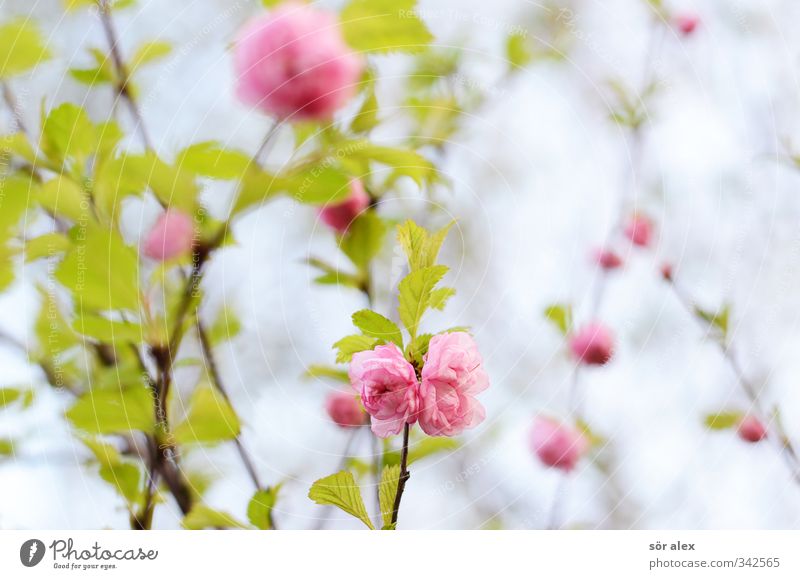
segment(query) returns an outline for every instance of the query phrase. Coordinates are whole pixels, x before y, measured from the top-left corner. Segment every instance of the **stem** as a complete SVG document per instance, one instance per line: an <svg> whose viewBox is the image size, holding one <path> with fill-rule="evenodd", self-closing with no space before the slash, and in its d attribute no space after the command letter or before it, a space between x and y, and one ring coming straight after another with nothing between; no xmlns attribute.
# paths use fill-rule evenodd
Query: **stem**
<svg viewBox="0 0 800 579"><path fill-rule="evenodd" d="M203 355L213 384L228 405L232 406L227 390L224 386L221 375L215 360L212 354L212 349L207 332L200 319L199 315L196 315L196 327ZM241 433L234 438L234 443L241 460L248 474L257 490L261 490L263 487L260 481L252 459L243 444L241 438Z"/></svg>
<svg viewBox="0 0 800 579"><path fill-rule="evenodd" d="M407 480L410 478L410 473L407 468L410 426L407 422L403 431L403 445L401 453L400 472L396 494L393 507L393 512L391 522L393 526L397 523L400 505Z"/></svg>
<svg viewBox="0 0 800 579"><path fill-rule="evenodd" d="M774 434L766 437L775 445L791 475L794 482L800 485L800 458L783 426L779 420L767 421L767 425ZM733 373L739 386L759 415L761 419L765 420L767 415L760 400L759 393L746 376L732 348L722 340L717 340L723 358ZM693 301L680 290L673 280L666 280L677 300L690 317L703 329L705 329L697 315L693 305Z"/></svg>

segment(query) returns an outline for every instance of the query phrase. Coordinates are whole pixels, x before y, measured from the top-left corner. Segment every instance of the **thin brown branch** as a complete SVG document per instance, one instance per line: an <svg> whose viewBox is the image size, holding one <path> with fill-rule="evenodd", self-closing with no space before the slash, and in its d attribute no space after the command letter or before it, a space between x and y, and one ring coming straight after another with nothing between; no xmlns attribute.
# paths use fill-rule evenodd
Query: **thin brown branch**
<svg viewBox="0 0 800 579"><path fill-rule="evenodd" d="M400 471L396 495L395 496L391 521L392 525L396 525L398 520L399 510L406 483L410 477L410 473L408 470L408 458L409 444L410 424L405 423L403 433L403 444L401 452Z"/></svg>

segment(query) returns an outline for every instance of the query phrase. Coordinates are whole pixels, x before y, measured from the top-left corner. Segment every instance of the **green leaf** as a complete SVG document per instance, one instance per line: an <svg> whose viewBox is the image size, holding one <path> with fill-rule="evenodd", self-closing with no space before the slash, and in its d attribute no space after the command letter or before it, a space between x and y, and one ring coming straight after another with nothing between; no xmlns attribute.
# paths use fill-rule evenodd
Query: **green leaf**
<svg viewBox="0 0 800 579"><path fill-rule="evenodd" d="M440 453L451 453L460 448L461 444L456 439L444 437L426 437L412 443L409 448L408 465ZM384 463L387 465L400 465L400 451L393 450L388 452L384 453Z"/></svg>
<svg viewBox="0 0 800 579"><path fill-rule="evenodd" d="M394 504L400 477L400 465L386 465L383 469L380 483L378 491L380 507L383 525L383 530L394 529L392 522Z"/></svg>
<svg viewBox="0 0 800 579"><path fill-rule="evenodd" d="M283 178L284 187L292 198L301 203L316 204L334 203L344 200L350 193L350 176L337 166L319 165L312 165L298 170L294 170Z"/></svg>
<svg viewBox="0 0 800 579"><path fill-rule="evenodd" d="M321 365L310 365L305 372L305 376L311 378L327 378L344 383L349 384L350 382L348 373L346 371L333 367Z"/></svg>
<svg viewBox="0 0 800 579"><path fill-rule="evenodd" d="M433 234L429 234L427 230L419 226L410 219L397 227L397 238L407 257L409 268L412 272L435 264L441 247L454 222L452 222Z"/></svg>
<svg viewBox="0 0 800 579"><path fill-rule="evenodd" d="M14 388L0 388L0 408L2 408L11 404L12 404L21 397L22 397L23 393L20 389Z"/></svg>
<svg viewBox="0 0 800 579"><path fill-rule="evenodd" d="M387 230L386 225L375 211L366 211L353 221L345 234L342 238L340 244L341 249L359 270L364 271L368 266L370 262L381 250Z"/></svg>
<svg viewBox="0 0 800 579"><path fill-rule="evenodd" d="M370 86L367 90L364 100L361 107L358 112L354 117L349 128L356 133L367 133L377 126L379 121L378 116L379 109L374 87Z"/></svg>
<svg viewBox="0 0 800 579"><path fill-rule="evenodd" d="M418 52L431 42L433 36L415 12L416 0L353 0L343 9L340 16L342 32L347 43L357 50L368 52Z"/></svg>
<svg viewBox="0 0 800 579"><path fill-rule="evenodd" d="M442 311L450 298L456 294L456 289L448 287L444 287L442 288L436 289L431 292L430 307Z"/></svg>
<svg viewBox="0 0 800 579"><path fill-rule="evenodd" d="M410 149L389 147L377 145L368 141L355 141L341 147L338 156L340 160L353 160L361 162L377 163L394 169L393 178L404 176L411 178L420 187L433 181L437 175L437 169L431 161L415 151Z"/></svg>
<svg viewBox="0 0 800 579"><path fill-rule="evenodd" d="M247 525L237 520L231 515L225 512L216 510L200 503L196 503L191 510L184 518L181 525L188 530L217 529L248 529Z"/></svg>
<svg viewBox="0 0 800 579"><path fill-rule="evenodd" d="M40 63L49 59L51 55L45 44L44 39L31 20L20 18L4 24L0 26L0 79L5 79L25 72L34 68Z"/></svg>
<svg viewBox="0 0 800 579"><path fill-rule="evenodd" d="M76 309L87 308L97 310L110 310L121 309L138 311L139 303L138 255L136 250L126 245L120 236L111 230L95 227L87 227L86 229L73 231L72 246L67 255L56 271L55 277L64 287L71 290L76 301Z"/></svg>
<svg viewBox="0 0 800 579"><path fill-rule="evenodd" d="M84 7L92 6L93 7L97 6L97 0L62 0L62 2L66 11L74 11Z"/></svg>
<svg viewBox="0 0 800 579"><path fill-rule="evenodd" d="M308 497L319 505L331 505L340 509L363 522L370 530L375 528L370 520L363 501L360 490L351 472L342 471L335 474L325 477L314 482L308 493Z"/></svg>
<svg viewBox="0 0 800 579"><path fill-rule="evenodd" d="M572 307L568 304L552 304L545 309L544 312L545 317L559 330L561 334L566 336L571 330L572 326Z"/></svg>
<svg viewBox="0 0 800 579"><path fill-rule="evenodd" d="M15 449L15 444L13 440L9 438L0 438L0 456L13 456Z"/></svg>
<svg viewBox="0 0 800 579"><path fill-rule="evenodd" d="M264 490L260 490L255 493L248 505L247 514L249 522L258 529L267 530L274 528L272 517L272 511L276 503L279 490L281 486L280 484Z"/></svg>
<svg viewBox="0 0 800 579"><path fill-rule="evenodd" d="M428 350L429 343L433 335L429 333L417 335L408 345L406 351L406 357L421 366L424 360L423 359Z"/></svg>
<svg viewBox="0 0 800 579"><path fill-rule="evenodd" d="M35 187L29 178L18 176L12 176L8 177L0 177L0 240L4 240L10 232L11 234L26 212L32 192L35 191Z"/></svg>
<svg viewBox="0 0 800 579"><path fill-rule="evenodd" d="M240 423L237 415L229 403L215 389L208 385L201 385L196 388L190 401L188 414L184 421L177 425L172 433L177 443L186 444L214 444L233 439L240 433Z"/></svg>
<svg viewBox="0 0 800 579"><path fill-rule="evenodd" d="M50 111L44 121L40 148L52 159L60 161L73 158L80 162L87 158L96 148L97 138L95 127L84 110L80 107L70 103L64 103Z"/></svg>
<svg viewBox="0 0 800 579"><path fill-rule="evenodd" d="M38 354L47 360L56 360L60 362L61 356L68 350L79 344L78 338L65 318L52 292L40 289L41 301L41 307L34 326L34 330L38 345Z"/></svg>
<svg viewBox="0 0 800 579"><path fill-rule="evenodd" d="M241 322L233 309L224 305L220 310L214 322L208 330L208 337L211 344L213 346L229 341L236 337L241 332Z"/></svg>
<svg viewBox="0 0 800 579"><path fill-rule="evenodd" d="M730 311L730 306L726 304L723 308L716 312L711 312L695 306L695 314L703 320L719 330L724 340L727 337L729 325Z"/></svg>
<svg viewBox="0 0 800 579"><path fill-rule="evenodd" d="M401 331L394 322L371 310L366 309L355 312L352 316L353 324L361 330L366 335L396 344L399 348L403 349L403 340Z"/></svg>
<svg viewBox="0 0 800 579"><path fill-rule="evenodd" d="M431 294L435 286L447 272L448 268L442 265L436 265L413 271L402 280L399 285L399 314L402 322L413 340L416 336L419 324L431 301Z"/></svg>
<svg viewBox="0 0 800 579"><path fill-rule="evenodd" d="M77 223L85 221L90 215L90 201L88 196L81 186L66 176L57 176L39 187L35 196L39 204L46 210L56 216L65 218Z"/></svg>
<svg viewBox="0 0 800 579"><path fill-rule="evenodd" d="M0 141L0 152L4 157L9 154L14 154L31 164L37 164L37 156L30 142L24 133L20 132L14 134L6 135Z"/></svg>
<svg viewBox="0 0 800 579"><path fill-rule="evenodd" d="M361 335L352 335L345 337L333 344L333 348L337 350L336 363L348 363L352 358L353 354L362 351L373 349L380 341L373 337Z"/></svg>
<svg viewBox="0 0 800 579"><path fill-rule="evenodd" d="M66 416L75 428L93 434L111 434L138 430L148 433L154 432L155 422L154 402L150 391L143 386L136 386L122 389L92 390L80 396L67 412Z"/></svg>
<svg viewBox="0 0 800 579"><path fill-rule="evenodd" d="M161 41L152 41L146 42L137 49L130 61L129 66L129 71L133 73L144 65L165 57L172 52L172 47L169 42Z"/></svg>
<svg viewBox="0 0 800 579"><path fill-rule="evenodd" d="M709 414L704 417L704 423L706 427L712 430L722 430L736 427L741 421L743 417L743 413L738 411L726 411L713 414Z"/></svg>
<svg viewBox="0 0 800 579"><path fill-rule="evenodd" d="M517 32L510 33L506 40L506 57L511 68L519 68L523 67L531 61L532 54L527 44L527 38L523 35Z"/></svg>
<svg viewBox="0 0 800 579"><path fill-rule="evenodd" d="M175 165L180 168L188 169L196 174L216 179L231 180L240 178L249 170L253 163L252 159L243 152L225 149L218 143L209 141L195 144L181 151L176 158Z"/></svg>
<svg viewBox="0 0 800 579"><path fill-rule="evenodd" d="M49 233L26 240L24 252L26 262L30 262L44 258L59 257L70 248L70 241L66 236L60 233Z"/></svg>
<svg viewBox="0 0 800 579"><path fill-rule="evenodd" d="M95 339L100 342L109 344L118 343L138 344L144 342L145 334L141 325L132 322L111 320L102 316L86 312L78 312L77 316L73 323L73 328L76 332Z"/></svg>

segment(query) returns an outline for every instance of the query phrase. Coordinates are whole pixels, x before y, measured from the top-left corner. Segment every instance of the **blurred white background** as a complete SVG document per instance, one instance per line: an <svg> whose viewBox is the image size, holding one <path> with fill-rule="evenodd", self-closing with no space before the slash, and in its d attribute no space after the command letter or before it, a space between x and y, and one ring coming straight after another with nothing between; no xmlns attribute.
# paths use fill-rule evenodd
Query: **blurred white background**
<svg viewBox="0 0 800 579"><path fill-rule="evenodd" d="M566 526L596 528L797 528L800 523L800 492L771 446L745 444L731 432L707 432L701 416L725 408L748 408L718 349L680 307L657 273L662 259L675 264L679 285L710 310L728 301L733 307L732 344L749 377L764 389L765 404L779 407L788 434L800 442L800 308L800 172L775 161L785 142L800 135L798 78L800 5L792 0L673 2L670 9L696 11L703 22L690 38L668 30L653 60L661 91L651 104L635 191L636 205L657 220L657 242L652 250L622 250L627 267L612 276L599 317L613 328L619 344L612 364L581 373L580 389L588 422L609 442L596 461L584 459L566 483L561 516ZM429 224L459 219L441 257L458 292L447 311L430 316L430 326L471 325L484 355L493 386L483 396L488 420L464 437L462 449L415 464L403 503L401 528L543 528L561 476L537 463L526 445L531 419L539 412L565 416L571 363L561 338L541 315L551 302L571 302L585 321L598 275L588 255L614 225L621 189L629 186L632 154L624 130L609 121L609 78L640 86L651 25L645 2L632 0L575 0L549 6L518 0L421 0L421 12L439 44L464 47L470 81L490 91L490 99L449 145L443 168L454 187L435 196L441 210ZM311 482L336 470L348 436L325 417L323 399L331 384L300 378L308 364L333 362L332 342L351 331L349 313L365 306L357 291L313 285L314 272L302 262L309 252L337 259L333 236L315 222L314 210L283 199L247 216L236 229L237 246L224 251L212 265L207 281L212 309L223 300L236 310L245 327L235 341L219 349L223 373L246 426L244 436L267 483L287 481L274 517L282 528L309 528L326 511L305 498ZM158 37L177 46L172 57L141 74L143 115L162 155L168 157L191 142L211 139L254 152L270 122L235 101L229 45L242 22L261 10L258 1L188 0L181 2L143 0L116 16L124 50ZM0 462L0 528L126 528L127 516L113 490L83 464L87 457L60 415L68 401L43 387L34 408L21 415L0 411L0 434L23 440L15 456ZM47 107L64 100L83 104L97 121L109 116L111 91L86 89L62 73L67 67L87 63L86 46L103 44L100 22L86 11L65 15L58 0L1 0L2 19L19 14L37 19L57 57L14 85L28 123L35 126L43 97ZM571 48L563 61L536 61L505 84L496 83L505 69L504 38L514 26L535 37L534 18L562 6ZM243 518L252 488L231 447L193 453L188 460L217 478L207 502ZM0 301L1 327L24 340L38 304L31 270ZM408 58L388 57L377 60L382 76L381 104L389 113ZM2 385L42 380L16 351L0 348ZM415 194L385 203L386 215L425 217L427 201ZM178 509L169 502L156 510L156 527L179 527ZM132 232L153 220L156 208L147 206L126 214ZM228 192L225 186L210 186L206 198L213 209ZM330 513L329 528L356 528L344 515ZM371 452L365 435L358 452ZM3 109L3 127L12 120Z"/></svg>

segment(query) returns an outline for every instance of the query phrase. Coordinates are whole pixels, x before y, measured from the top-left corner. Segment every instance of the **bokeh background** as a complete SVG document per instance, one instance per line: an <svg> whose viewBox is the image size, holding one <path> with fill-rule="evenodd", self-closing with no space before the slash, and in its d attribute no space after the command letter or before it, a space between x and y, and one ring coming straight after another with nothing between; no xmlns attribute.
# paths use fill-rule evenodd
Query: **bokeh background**
<svg viewBox="0 0 800 579"><path fill-rule="evenodd" d="M705 308L732 305L731 341L748 377L762 389L765 406L778 408L787 433L800 441L800 308L800 173L786 160L800 131L798 70L800 7L794 0L668 2L670 10L698 13L702 24L687 38L667 26L653 43L652 13L644 1L580 0L546 3L511 0L421 0L420 12L441 46L461 49L465 65L452 82L483 92L486 101L461 119L461 127L443 150L430 153L452 184L425 198L413 190L386 201L380 211L435 226L458 219L441 257L458 292L447 311L430 315L431 326L471 325L485 358L493 386L481 397L487 408L487 421L461 438L461 448L415 463L403 503L402 528L545 528L557 492L564 526L580 528L797 528L800 523L800 490L768 444L747 445L732 433L707 431L701 418L712 411L749 408L717 346L685 312L657 274L662 261L673 263L679 285ZM310 363L333 363L332 342L351 331L350 313L365 306L358 292L312 284L314 273L303 261L310 254L338 259L332 235L317 222L314 211L286 199L251 214L235 229L238 245L225 250L210 267L207 283L211 308L226 302L242 319L243 332L217 352L234 404L246 425L244 436L267 483L285 482L275 517L282 528L310 528L326 516L328 528L356 528L357 524L306 499L311 482L337 469L349 436L326 417L322 401L333 384L301 377ZM262 9L258 2L218 0L141 1L116 16L124 50L157 37L176 46L173 55L140 75L142 110L159 152L167 157L191 142L214 139L241 150L255 151L270 121L235 101L229 46L241 24ZM43 386L29 411L0 410L0 434L21 440L12 456L0 460L0 528L126 528L127 516L113 490L85 465L88 455L61 416L69 400ZM610 365L581 373L579 390L586 419L606 443L566 479L538 463L526 443L531 421L539 412L565 417L572 364L562 339L541 313L550 302L573 303L578 321L587 317L599 276L589 252L603 242L619 216L620 199L651 216L658 225L655 246L645 251L620 246L627 266L610 278L599 315L617 335L617 354ZM107 117L114 100L106 91L90 91L64 74L66 67L86 64L86 45L102 45L100 22L87 12L65 14L58 0L1 0L1 16L29 15L38 21L56 57L13 84L27 121L35 127L41 103L78 102L97 120ZM241 517L252 488L230 445L188 455L191 465L215 477L206 502ZM639 88L649 75L658 81L659 92L649 100L641 142L634 147L625 129L608 120L615 98L609 80ZM26 342L38 302L35 269L27 272L0 301L0 322L5 331ZM505 38L514 30L561 53L559 58L536 59L506 79ZM408 78L408 57L379 58L379 100L389 115ZM16 350L0 345L1 384L40 383L41 377ZM398 255L386 247L377 309L388 314ZM180 513L169 503L156 509L156 528L178 528ZM142 207L125 216L132 232L153 221L157 207ZM377 140L403 138L409 128L401 120L383 126ZM229 192L212 184L205 195L212 210ZM353 452L368 457L372 450L365 432L357 437ZM13 121L5 108L0 114L4 129Z"/></svg>

